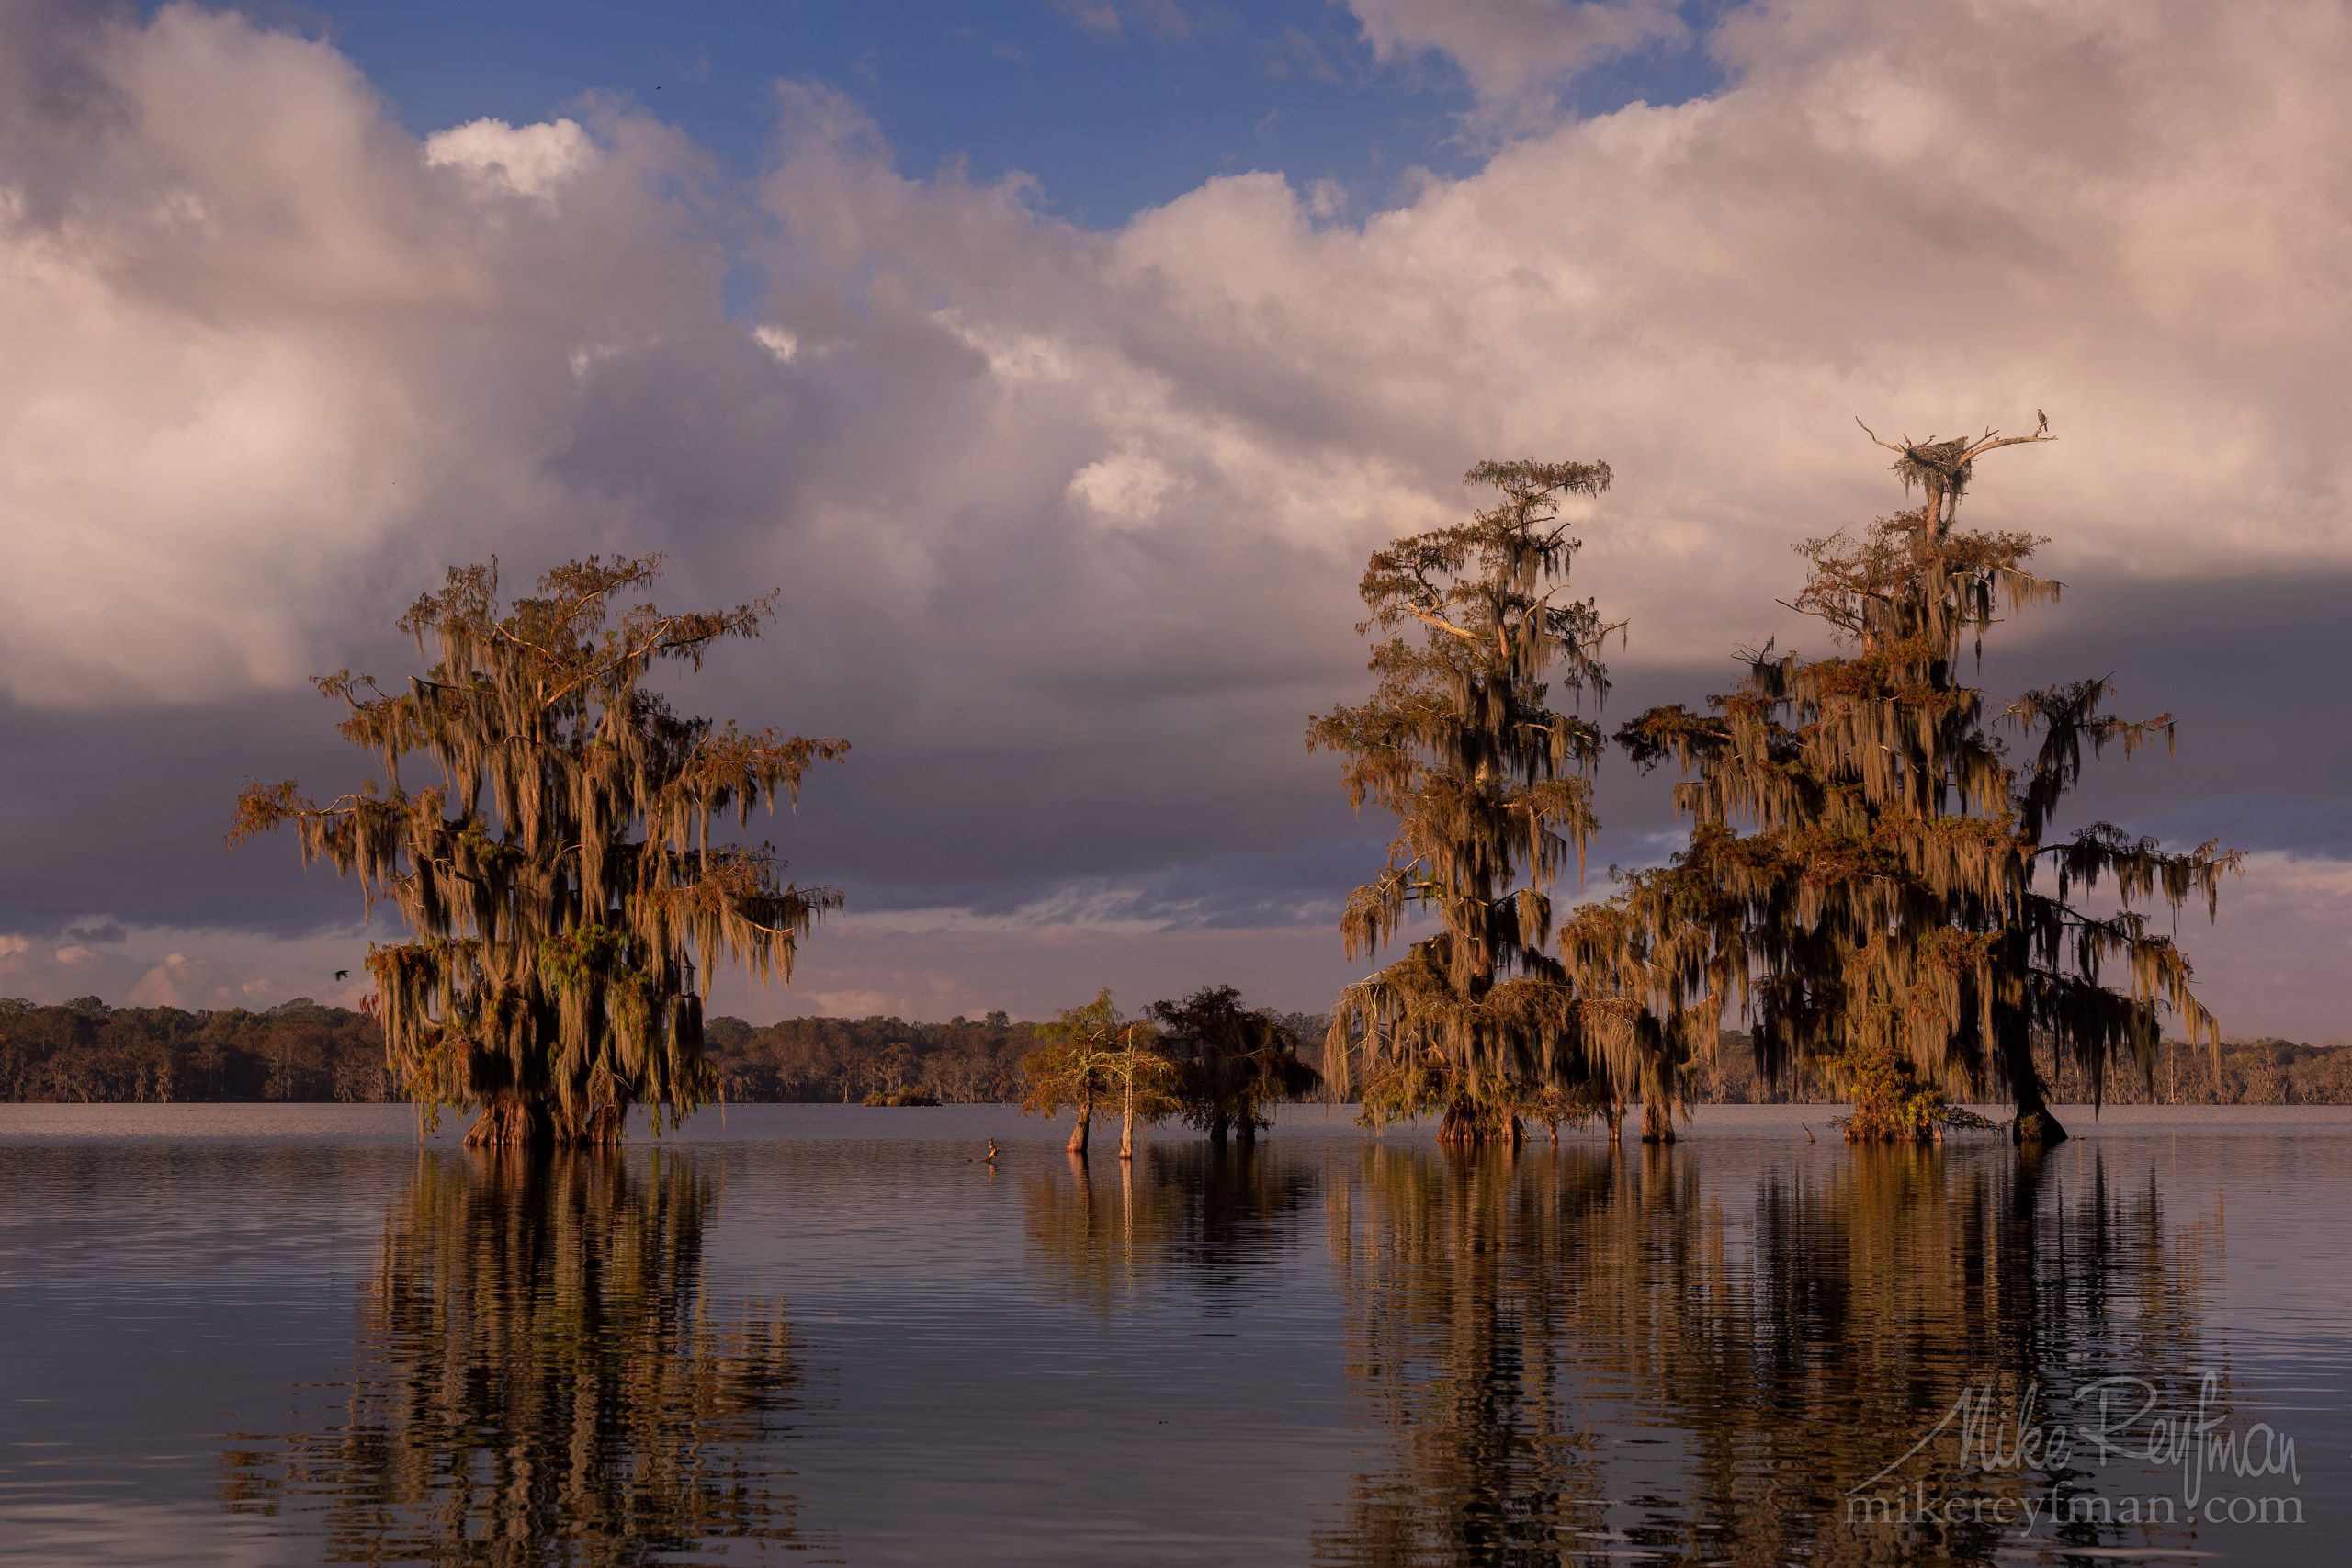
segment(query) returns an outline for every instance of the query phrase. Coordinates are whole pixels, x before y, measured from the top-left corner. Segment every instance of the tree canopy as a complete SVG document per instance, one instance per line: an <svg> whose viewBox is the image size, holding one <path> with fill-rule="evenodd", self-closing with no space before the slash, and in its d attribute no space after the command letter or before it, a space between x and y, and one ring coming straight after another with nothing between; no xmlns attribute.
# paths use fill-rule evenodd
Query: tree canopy
<svg viewBox="0 0 2352 1568"><path fill-rule="evenodd" d="M1105 987L1088 1004L1062 1010L1054 1021L1035 1027L1038 1044L1021 1063L1025 1089L1022 1111L1050 1116L1066 1108L1076 1112L1068 1152L1082 1157L1088 1151L1091 1118L1097 1107L1116 1101L1123 1110L1122 1159L1132 1158L1135 1120L1154 1121L1177 1109L1175 1067L1157 1048L1158 1029L1148 1018L1126 1018Z"/></svg>
<svg viewBox="0 0 2352 1568"><path fill-rule="evenodd" d="M1642 1075L1634 1052L1603 1048L1583 1028L1574 987L1552 952L1552 890L1573 859L1580 871L1596 824L1589 778L1604 739L1590 718L1550 705L1554 690L1598 705L1608 689L1600 646L1615 631L1589 601L1566 596L1577 538L1563 502L1600 496L1611 480L1605 463L1483 462L1465 477L1498 497L1464 522L1403 538L1373 555L1361 585L1376 686L1369 702L1314 717L1306 743L1340 754L1351 801L1392 811L1398 824L1383 872L1349 898L1341 926L1350 958L1374 953L1417 915L1437 925L1387 966L1348 988L1336 1006L1325 1060L1344 1085L1351 1052L1364 1059L1364 1100L1375 1115L1442 1110L1449 1140L1517 1135L1519 1101L1545 1084L1606 1081L1612 1098L1628 1098Z"/></svg>
<svg viewBox="0 0 2352 1568"><path fill-rule="evenodd" d="M679 714L645 680L662 663L696 668L719 641L755 637L773 613L773 596L729 609L665 614L641 596L663 570L661 558L588 558L547 572L532 596L502 602L496 562L451 570L442 590L421 596L399 623L429 667L395 690L345 669L318 679L319 690L347 706L340 733L379 758L383 775L321 804L293 783L249 785L239 803L231 841L292 822L305 854L359 880L367 903L393 902L410 938L369 949L390 1065L402 1089L425 1108L483 1106L469 1142L567 1144L611 1141L636 1102L683 1115L711 1088L702 1052L702 1003L718 964L741 962L760 979L788 979L799 943L837 893L783 882L773 847L714 841L713 822L795 799L808 767L846 752L845 741L753 731ZM412 787L404 773L421 761L434 776Z"/></svg>
<svg viewBox="0 0 2352 1568"><path fill-rule="evenodd" d="M1265 1104L1297 1099L1321 1086L1321 1073L1299 1058L1299 1034L1285 1019L1269 1010L1247 1008L1234 987L1205 987L1181 1001L1162 1000L1148 1010L1159 1027L1159 1049L1176 1066L1178 1097L1185 1120L1220 1143L1235 1131L1247 1143L1266 1124Z"/></svg>
<svg viewBox="0 0 2352 1568"><path fill-rule="evenodd" d="M1825 1065L1858 1099L1849 1136L1937 1136L1949 1092L1987 1090L2014 1101L2020 1141L2051 1141L2065 1134L2048 1111L2037 1045L2074 1066L2097 1097L2116 1065L2148 1066L2170 1010L2192 1042L2218 1045L2217 1023L2191 992L2189 962L2147 908L2215 908L2219 879L2239 858L2212 843L2177 852L2102 822L2058 832L2055 817L2089 756L2173 740L2170 715L2132 720L2109 711L2111 683L2101 677L2032 691L1996 707L1963 679L1970 653L2007 614L2058 599L2061 585L2027 569L2041 539L2025 533L1962 529L1955 515L1979 460L1996 450L2052 440L2045 423L2031 435L1880 443L1921 505L1800 546L1809 573L1792 606L1825 624L1838 652L1815 660L1763 649L1746 655L1747 679L1697 714L1679 705L1645 712L1619 732L1637 762L1680 764L1675 802L1692 825L1689 846L1663 868L1636 874L1611 902L1582 910L1563 936L1569 965L1677 1058L1713 1045L1726 1004L1747 1010L1759 1067L1777 1078L1799 1064Z"/></svg>

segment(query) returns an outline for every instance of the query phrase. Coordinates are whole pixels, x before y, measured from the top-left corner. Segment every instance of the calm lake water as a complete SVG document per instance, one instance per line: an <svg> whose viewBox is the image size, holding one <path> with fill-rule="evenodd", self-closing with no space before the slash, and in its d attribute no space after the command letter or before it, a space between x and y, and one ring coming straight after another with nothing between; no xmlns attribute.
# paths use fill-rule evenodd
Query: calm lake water
<svg viewBox="0 0 2352 1568"><path fill-rule="evenodd" d="M2352 1114L2330 1110L2115 1111L2034 1164L1982 1137L1932 1152L1848 1151L1811 1109L1710 1108L1670 1152L1577 1137L1508 1157L1449 1158L1412 1131L1374 1139L1336 1112L1294 1110L1252 1154L1161 1132L1128 1173L1106 1155L1074 1171L1053 1128L994 1109L741 1108L614 1156L520 1169L464 1155L452 1125L421 1145L399 1108L0 1106L0 1561L50 1562L1369 1563L2180 1560L2343 1562L2352 1536Z"/></svg>

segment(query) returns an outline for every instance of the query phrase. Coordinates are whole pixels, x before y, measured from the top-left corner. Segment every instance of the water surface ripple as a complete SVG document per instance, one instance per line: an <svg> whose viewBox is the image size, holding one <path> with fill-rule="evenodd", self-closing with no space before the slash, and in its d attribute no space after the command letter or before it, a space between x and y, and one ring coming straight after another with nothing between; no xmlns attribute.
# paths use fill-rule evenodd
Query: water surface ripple
<svg viewBox="0 0 2352 1568"><path fill-rule="evenodd" d="M422 1141L397 1107L0 1107L0 1561L17 1562L1416 1563L2342 1561L2352 1488L2352 1112L2294 1109L2114 1110L2039 1161L1984 1140L1928 1151L1855 1151L1804 1132L1819 1109L1711 1108L1671 1150L1579 1137L1477 1157L1447 1156L1411 1129L1373 1139L1334 1111L1295 1108L1254 1150L1160 1132L1133 1166L1064 1156L1059 1131L994 1108L740 1107L614 1155L531 1166L467 1155L450 1126Z"/></svg>

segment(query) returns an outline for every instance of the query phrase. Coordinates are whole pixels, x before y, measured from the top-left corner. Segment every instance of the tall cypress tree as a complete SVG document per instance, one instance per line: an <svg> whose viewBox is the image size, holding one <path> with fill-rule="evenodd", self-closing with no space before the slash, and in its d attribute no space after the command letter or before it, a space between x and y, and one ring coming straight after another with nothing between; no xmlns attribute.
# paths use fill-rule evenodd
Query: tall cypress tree
<svg viewBox="0 0 2352 1568"><path fill-rule="evenodd" d="M231 841L291 822L307 860L322 858L400 910L410 940L370 947L390 1065L403 1091L425 1108L481 1106L469 1145L598 1144L616 1140L632 1103L689 1111L711 1088L702 1052L702 1005L714 968L731 959L787 981L799 942L838 894L781 883L770 848L712 843L713 818L793 798L808 766L845 752L846 742L738 729L679 714L641 682L659 662L699 663L718 641L756 636L772 603L670 615L636 597L662 572L660 558L586 558L547 573L534 596L503 604L495 563L451 570L443 591L420 597L400 624L431 667L396 690L343 670L316 683L348 707L340 733L379 758L384 777L322 805L291 782L245 790ZM402 775L422 761L438 778L412 789Z"/></svg>
<svg viewBox="0 0 2352 1568"><path fill-rule="evenodd" d="M1610 985L1657 1030L1710 1042L1727 1002L1746 1004L1759 1067L1777 1077L1809 1063L1826 1067L1857 1101L1849 1136L1869 1140L1938 1135L1951 1092L1987 1091L2013 1101L2019 1143L2050 1143L2067 1135L2048 1109L2037 1048L2075 1062L2097 1090L2111 1069L2151 1062L2168 1010L2193 1040L2218 1046L2218 1025L2191 991L2189 962L2147 912L2200 901L2212 915L2221 877L2239 858L2211 843L2178 853L2101 822L2053 832L2056 812L2090 755L2173 740L2171 716L2132 721L2109 712L2109 682L2098 678L2030 692L1995 711L1962 674L2000 611L2057 600L2060 584L2026 570L2039 538L1959 528L1955 512L1981 458L2000 448L2050 440L2045 421L2032 435L1882 442L1917 507L1800 547L1810 573L1792 607L1825 623L1839 652L1818 660L1758 652L1742 684L1698 715L1679 705L1650 710L1619 733L1637 761L1679 761L1686 773L1676 801L1692 823L1690 844L1666 867L1641 875L1568 931L1568 966L1593 985ZM2084 895L2103 887L2114 908L2088 908Z"/></svg>
<svg viewBox="0 0 2352 1568"><path fill-rule="evenodd" d="M1549 953L1554 918L1549 892L1574 858L1579 868L1595 826L1590 775L1604 739L1590 719L1549 705L1554 687L1598 705L1608 686L1599 648L1613 631L1589 601L1565 597L1577 539L1559 512L1563 497L1599 497L1611 482L1606 464L1526 461L1481 463L1466 478L1499 496L1466 522L1403 538L1373 556L1362 584L1376 685L1371 701L1313 718L1307 745L1340 753L1352 803L1376 802L1398 819L1384 871L1348 900L1341 929L1351 959L1377 952L1417 915L1437 926L1386 967L1349 987L1335 1006L1326 1066L1344 1084L1351 1054L1364 1060L1364 1100L1374 1115L1441 1111L1449 1142L1517 1136L1519 1102L1544 1084L1633 1081L1631 1058L1593 1059L1562 964Z"/></svg>

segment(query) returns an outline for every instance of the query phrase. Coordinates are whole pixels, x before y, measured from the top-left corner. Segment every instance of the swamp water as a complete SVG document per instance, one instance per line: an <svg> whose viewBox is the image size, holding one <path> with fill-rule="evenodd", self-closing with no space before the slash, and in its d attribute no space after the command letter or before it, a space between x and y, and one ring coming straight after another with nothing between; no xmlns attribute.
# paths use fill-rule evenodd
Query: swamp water
<svg viewBox="0 0 2352 1568"><path fill-rule="evenodd" d="M741 1107L613 1156L522 1168L464 1154L452 1124L421 1145L400 1107L0 1107L0 1562L385 1562L1301 1563L2032 1561L2343 1562L2352 1536L2352 1112L2280 1108L2112 1111L2037 1162L1981 1136L1932 1151L1849 1151L1810 1108L1708 1108L1671 1150L1587 1135L1469 1159L1442 1156L1424 1131L1366 1135L1339 1112L1295 1107L1253 1151L1159 1131L1128 1172L1107 1152L1073 1169L1056 1128L993 1108Z"/></svg>

